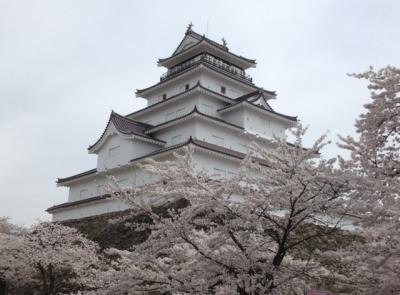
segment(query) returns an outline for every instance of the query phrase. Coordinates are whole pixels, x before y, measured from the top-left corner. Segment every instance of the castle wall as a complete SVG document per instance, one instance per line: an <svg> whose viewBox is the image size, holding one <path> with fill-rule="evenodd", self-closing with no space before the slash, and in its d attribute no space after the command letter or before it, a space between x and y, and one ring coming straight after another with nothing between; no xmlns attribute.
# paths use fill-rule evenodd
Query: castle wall
<svg viewBox="0 0 400 295"><path fill-rule="evenodd" d="M88 203L73 207L67 208L53 212L53 221L60 221L68 219L76 219L85 217L95 215L125 210L128 208L126 204L115 200L103 200ZM239 165L239 161L234 159L220 157L203 151L195 150L193 157L197 169L205 169L216 177L230 177L235 175ZM97 175L71 184L68 202L72 202L87 199L107 193L106 187L109 180L105 174ZM155 181L156 177L139 168L135 164L127 168L121 168L111 173L120 184L122 188L127 188L133 186L139 186L150 182ZM174 158L172 154L156 158L157 161L173 160ZM88 191L84 197L79 194L84 190Z"/></svg>

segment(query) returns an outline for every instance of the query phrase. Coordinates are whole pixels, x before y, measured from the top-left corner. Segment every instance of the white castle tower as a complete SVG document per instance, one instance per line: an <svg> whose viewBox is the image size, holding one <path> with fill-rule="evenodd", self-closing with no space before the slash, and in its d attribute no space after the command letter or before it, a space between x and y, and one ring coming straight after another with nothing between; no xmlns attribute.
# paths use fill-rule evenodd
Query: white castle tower
<svg viewBox="0 0 400 295"><path fill-rule="evenodd" d="M183 39L170 57L159 59L158 65L166 68L167 72L162 75L159 82L149 87L137 91L135 96L147 99L148 103L147 107L127 115L122 115L112 112L104 131L98 140L88 148L89 153L97 154L97 168L57 180L57 185L69 188L68 201L48 208L47 212L51 213L54 221L80 218L127 209L127 205L118 201L110 200L104 190L108 175L114 175L122 185L137 186L153 181L150 175L138 168L136 164L150 157L157 160L173 160L173 153L187 146L194 146L194 158L198 167L207 169L210 173L228 177L234 175L246 153L248 142L261 139L264 145L275 136L285 138L285 130L295 124L297 118L281 114L273 110L267 101L276 98L275 92L266 90L255 85L250 77L246 74L246 70L257 65L255 61L235 54L228 49L225 40L220 44L194 32L190 24Z"/></svg>

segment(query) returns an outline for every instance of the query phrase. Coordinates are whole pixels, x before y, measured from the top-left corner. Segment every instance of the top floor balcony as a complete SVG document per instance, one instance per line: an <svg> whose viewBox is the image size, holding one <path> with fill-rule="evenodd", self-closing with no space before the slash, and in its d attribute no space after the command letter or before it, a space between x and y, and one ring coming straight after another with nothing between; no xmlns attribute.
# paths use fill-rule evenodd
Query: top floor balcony
<svg viewBox="0 0 400 295"><path fill-rule="evenodd" d="M245 71L224 61L209 54L203 53L176 66L170 69L160 77L160 82L166 79L176 75L183 71L196 65L200 63L205 63L213 66L217 68L222 70L227 74L234 77L242 80L247 83L253 84L250 76L245 73Z"/></svg>

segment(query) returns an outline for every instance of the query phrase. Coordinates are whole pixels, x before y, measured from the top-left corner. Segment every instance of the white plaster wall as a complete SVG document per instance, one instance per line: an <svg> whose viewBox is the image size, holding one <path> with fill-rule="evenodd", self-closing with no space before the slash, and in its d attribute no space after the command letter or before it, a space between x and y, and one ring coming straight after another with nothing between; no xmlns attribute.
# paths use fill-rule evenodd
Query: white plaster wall
<svg viewBox="0 0 400 295"><path fill-rule="evenodd" d="M72 202L98 196L107 193L106 186L109 181L106 175L113 175L120 183L121 187L127 187L144 184L152 180L152 176L146 172L139 168L135 165L130 166L122 168L117 168L117 170L112 170L107 173L103 172L91 177L86 178L76 182L70 185L68 202Z"/></svg>
<svg viewBox="0 0 400 295"><path fill-rule="evenodd" d="M147 99L148 99L148 106L149 106L163 100L163 96L165 93L167 98L168 98L185 91L186 84L189 84L189 88L192 88L200 79L200 75L199 71L194 71L194 72L182 78L178 77L172 82L166 86L150 95Z"/></svg>
<svg viewBox="0 0 400 295"><path fill-rule="evenodd" d="M229 78L218 76L220 75L213 73L207 72L202 75L201 80L202 85L207 88L217 93L221 93L221 86L226 87L226 92L224 95L232 98L236 98L255 90L245 86L240 82L234 82Z"/></svg>
<svg viewBox="0 0 400 295"><path fill-rule="evenodd" d="M228 112L224 113L221 114L223 119L229 122L244 128L245 124L244 126L245 114L243 108L237 108Z"/></svg>
<svg viewBox="0 0 400 295"><path fill-rule="evenodd" d="M195 93L189 96L179 100L167 104L166 106L158 108L148 113L138 115L133 117L136 120L147 123L153 125L157 125L169 120L176 118L177 116L181 116L190 112L193 111L194 107L198 104L199 98Z"/></svg>
<svg viewBox="0 0 400 295"><path fill-rule="evenodd" d="M189 83L189 88L193 87L198 81L206 88L218 93L221 93L221 86L225 87L226 91L225 96L232 98L236 98L240 96L248 93L255 90L253 87L244 84L231 79L223 75L213 72L206 70L208 69L201 70L197 69L192 72L186 76L178 77L174 80L166 85L161 87L161 89L156 91L147 97L149 106L163 100L163 94L166 94L168 98L184 91L185 91L185 85Z"/></svg>
<svg viewBox="0 0 400 295"><path fill-rule="evenodd" d="M221 114L220 114L217 110L229 104L222 101L205 95L201 95L198 100L197 107L199 111L208 115L219 118L222 118Z"/></svg>
<svg viewBox="0 0 400 295"><path fill-rule="evenodd" d="M150 153L163 147L163 146L140 140L141 139L135 139L131 141L132 154L132 158L129 160L141 157Z"/></svg>
<svg viewBox="0 0 400 295"><path fill-rule="evenodd" d="M98 152L97 170L102 171L114 168L120 165L126 164L131 160L138 157L148 154L153 151L160 148L160 146L149 142L145 142L141 140L135 139L126 139L122 138L117 134L113 134L115 135L110 135L106 141Z"/></svg>
<svg viewBox="0 0 400 295"><path fill-rule="evenodd" d="M106 141L98 152L97 170L102 171L116 167L122 164L128 163L131 158L132 160L132 145L131 140L121 138L119 135L115 134L109 136ZM110 149L114 149L114 153L110 154Z"/></svg>
<svg viewBox="0 0 400 295"><path fill-rule="evenodd" d="M224 126L216 125L212 123L202 120L198 120L197 123L196 134L196 138L210 143L219 145L224 147L230 149L246 153L247 151L248 138L242 133L245 131L237 129L237 131ZM220 138L224 139L222 145Z"/></svg>
<svg viewBox="0 0 400 295"><path fill-rule="evenodd" d="M229 104L222 101L211 97L206 94L202 92L196 91L183 98L173 102L169 103L162 107L157 108L147 113L135 115L131 116L133 119L153 125L160 124L168 120L170 120L176 117L181 116L190 112L191 112L196 105L199 111L207 114L212 116L221 118L221 114L216 111L219 109Z"/></svg>
<svg viewBox="0 0 400 295"><path fill-rule="evenodd" d="M128 209L128 206L124 203L120 201L112 200L105 201L95 202L85 205L82 205L59 211L53 213L52 221L61 221L71 219L77 219L97 215L118 211L120 211Z"/></svg>
<svg viewBox="0 0 400 295"><path fill-rule="evenodd" d="M205 169L210 175L214 175L217 177L231 177L238 174L237 173L239 167L240 161L222 157L216 156L205 152L197 151L193 154L193 158L196 164L196 168L200 170L201 169Z"/></svg>
<svg viewBox="0 0 400 295"><path fill-rule="evenodd" d="M285 138L285 131L288 125L266 114L265 115L253 110L245 109L244 114L245 118L244 125L245 129L253 132L261 134L267 137L272 138L276 136L280 138Z"/></svg>
<svg viewBox="0 0 400 295"><path fill-rule="evenodd" d="M188 140L190 136L195 136L196 134L196 125L194 120L190 119L179 123L170 127L161 130L153 133L154 136L158 138L167 142L165 146L171 146Z"/></svg>

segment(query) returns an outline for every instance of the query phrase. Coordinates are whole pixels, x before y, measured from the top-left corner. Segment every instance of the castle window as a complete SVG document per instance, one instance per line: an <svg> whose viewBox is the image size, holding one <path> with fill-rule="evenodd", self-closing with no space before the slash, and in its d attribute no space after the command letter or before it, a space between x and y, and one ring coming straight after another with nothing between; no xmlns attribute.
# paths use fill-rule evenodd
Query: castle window
<svg viewBox="0 0 400 295"><path fill-rule="evenodd" d="M232 171L228 171L228 177L234 177L238 175L237 173Z"/></svg>
<svg viewBox="0 0 400 295"><path fill-rule="evenodd" d="M104 191L104 186L102 185L98 185L97 188L97 195L101 195L104 194L105 190Z"/></svg>
<svg viewBox="0 0 400 295"><path fill-rule="evenodd" d="M185 88L186 91L189 90L189 84L187 84L186 83Z"/></svg>
<svg viewBox="0 0 400 295"><path fill-rule="evenodd" d="M207 114L212 114L212 106L208 105L209 104L202 103L201 106L203 112Z"/></svg>
<svg viewBox="0 0 400 295"><path fill-rule="evenodd" d="M166 116L166 121L167 121L171 120L175 118L175 112L169 112L171 113L167 113Z"/></svg>
<svg viewBox="0 0 400 295"><path fill-rule="evenodd" d="M181 140L182 136L183 135L175 135L177 136L173 136L171 140L172 144L176 144Z"/></svg>
<svg viewBox="0 0 400 295"><path fill-rule="evenodd" d="M119 155L120 151L120 146L117 146L110 148L108 152L109 159L110 158L114 157L118 155Z"/></svg>
<svg viewBox="0 0 400 295"><path fill-rule="evenodd" d="M214 135L212 135L212 139L213 143L220 146L224 146L224 138Z"/></svg>
<svg viewBox="0 0 400 295"><path fill-rule="evenodd" d="M167 94L163 94L162 97L163 100L166 100L167 98Z"/></svg>
<svg viewBox="0 0 400 295"><path fill-rule="evenodd" d="M213 171L214 169L214 174L216 174L221 177L226 177L226 170L218 168L214 168Z"/></svg>
<svg viewBox="0 0 400 295"><path fill-rule="evenodd" d="M129 183L128 184L128 179L121 179L117 181L117 182L121 189L127 188L127 187Z"/></svg>
<svg viewBox="0 0 400 295"><path fill-rule="evenodd" d="M239 143L238 143L240 147L240 150L245 150L247 153L248 149L248 145L247 144Z"/></svg>
<svg viewBox="0 0 400 295"><path fill-rule="evenodd" d="M223 86L221 86L221 93L224 94L226 93L226 88Z"/></svg>
<svg viewBox="0 0 400 295"><path fill-rule="evenodd" d="M183 115L185 108L180 108L182 109L178 109L176 112L176 117L179 117Z"/></svg>
<svg viewBox="0 0 400 295"><path fill-rule="evenodd" d="M81 190L80 191L80 199L88 197L88 189L83 189Z"/></svg>

